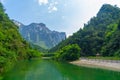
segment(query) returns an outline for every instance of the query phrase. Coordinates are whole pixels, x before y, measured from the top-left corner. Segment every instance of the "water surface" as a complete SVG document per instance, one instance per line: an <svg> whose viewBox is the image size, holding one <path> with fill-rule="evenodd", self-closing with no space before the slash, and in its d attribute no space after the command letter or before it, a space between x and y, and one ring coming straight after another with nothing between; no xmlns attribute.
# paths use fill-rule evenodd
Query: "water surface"
<svg viewBox="0 0 120 80"><path fill-rule="evenodd" d="M120 72L116 72L112 71L99 69L95 68L94 69L92 68L80 67L70 64L66 63L58 62L47 60L33 60L29 61L22 61L18 63L16 63L16 64L12 70L5 74L5 76L3 80L120 80Z"/></svg>

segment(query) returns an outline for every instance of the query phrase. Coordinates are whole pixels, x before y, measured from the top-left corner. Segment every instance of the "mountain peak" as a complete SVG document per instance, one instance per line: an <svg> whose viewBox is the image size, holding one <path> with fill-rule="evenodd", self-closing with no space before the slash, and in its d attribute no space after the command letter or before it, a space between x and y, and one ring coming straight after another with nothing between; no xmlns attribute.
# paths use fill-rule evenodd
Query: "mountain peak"
<svg viewBox="0 0 120 80"><path fill-rule="evenodd" d="M43 28L47 28L45 24L43 23L32 23L27 26L39 27Z"/></svg>
<svg viewBox="0 0 120 80"><path fill-rule="evenodd" d="M43 31L49 33L52 31L48 29L44 23L32 23L28 25L25 27L29 27L27 28L34 30L32 29L39 31Z"/></svg>
<svg viewBox="0 0 120 80"><path fill-rule="evenodd" d="M20 34L24 37L23 38L31 43L39 46L46 49L49 49L53 47L59 43L63 40L67 39L66 38L66 33L64 32L52 31L48 28L46 26L44 23L32 23L28 25L25 25L21 27L22 26L17 24L21 22L19 22L14 20L13 22L19 26L19 30Z"/></svg>
<svg viewBox="0 0 120 80"><path fill-rule="evenodd" d="M105 13L108 14L115 15L113 14L120 11L120 7L119 9L115 4L114 6L109 4L104 4L100 9L97 15L98 16L104 15Z"/></svg>
<svg viewBox="0 0 120 80"><path fill-rule="evenodd" d="M32 23L30 24L28 25L35 25L46 26L44 23Z"/></svg>

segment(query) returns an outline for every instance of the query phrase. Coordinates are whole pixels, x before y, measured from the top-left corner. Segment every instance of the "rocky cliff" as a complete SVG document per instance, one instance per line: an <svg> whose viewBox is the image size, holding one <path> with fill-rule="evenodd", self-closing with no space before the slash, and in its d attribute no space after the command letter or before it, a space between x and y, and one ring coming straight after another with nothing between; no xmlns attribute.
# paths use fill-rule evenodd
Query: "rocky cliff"
<svg viewBox="0 0 120 80"><path fill-rule="evenodd" d="M53 47L63 40L67 39L66 38L66 36L65 32L62 32L52 31L46 27L47 26L43 23L32 23L28 25L24 25L21 23L14 20L15 23L17 23L15 24L19 26L19 30L24 39L34 44L46 49L49 49Z"/></svg>

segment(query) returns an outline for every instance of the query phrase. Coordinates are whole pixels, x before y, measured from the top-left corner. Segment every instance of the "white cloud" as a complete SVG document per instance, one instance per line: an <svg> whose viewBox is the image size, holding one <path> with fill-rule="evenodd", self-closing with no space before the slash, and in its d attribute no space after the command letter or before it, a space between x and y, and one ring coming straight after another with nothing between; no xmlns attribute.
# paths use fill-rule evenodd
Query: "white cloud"
<svg viewBox="0 0 120 80"><path fill-rule="evenodd" d="M49 7L48 8L49 11L48 12L50 13L54 11L57 11L58 10L57 7L53 6Z"/></svg>
<svg viewBox="0 0 120 80"><path fill-rule="evenodd" d="M41 5L45 5L49 3L48 0L38 0L38 3Z"/></svg>
<svg viewBox="0 0 120 80"><path fill-rule="evenodd" d="M52 1L50 0L35 0L39 3L40 7L42 5L46 5L48 8L48 12L51 13L55 11L58 11L57 4L58 6L58 2L53 0Z"/></svg>
<svg viewBox="0 0 120 80"><path fill-rule="evenodd" d="M52 2L49 4L48 11L50 13L54 11L58 11L58 8L56 7L58 3L59 2Z"/></svg>
<svg viewBox="0 0 120 80"><path fill-rule="evenodd" d="M54 6L52 9L53 11L57 11L58 10L57 7Z"/></svg>

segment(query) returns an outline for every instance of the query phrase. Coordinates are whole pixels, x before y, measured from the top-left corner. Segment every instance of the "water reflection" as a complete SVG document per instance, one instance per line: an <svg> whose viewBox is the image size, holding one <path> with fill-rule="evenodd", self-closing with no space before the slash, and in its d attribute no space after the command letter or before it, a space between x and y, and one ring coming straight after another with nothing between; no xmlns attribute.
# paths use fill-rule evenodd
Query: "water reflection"
<svg viewBox="0 0 120 80"><path fill-rule="evenodd" d="M109 71L105 70L89 68L75 66L67 63L58 62L46 60L34 60L30 61L23 61L16 64L15 66L10 72L6 73L4 80L120 80L120 72Z"/></svg>

